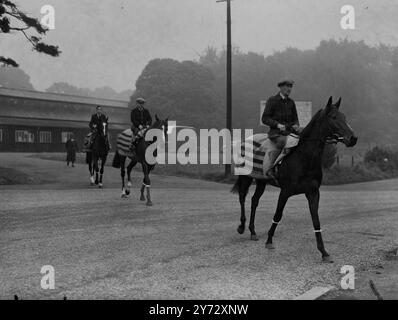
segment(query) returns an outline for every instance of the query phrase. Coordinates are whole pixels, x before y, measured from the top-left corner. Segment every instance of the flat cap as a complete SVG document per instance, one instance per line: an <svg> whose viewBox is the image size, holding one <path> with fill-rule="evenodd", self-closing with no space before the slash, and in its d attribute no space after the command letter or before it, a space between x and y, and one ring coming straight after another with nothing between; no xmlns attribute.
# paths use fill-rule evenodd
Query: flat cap
<svg viewBox="0 0 398 320"><path fill-rule="evenodd" d="M291 79L282 79L282 80L278 82L278 87L280 87L286 85L292 85L292 86L296 83Z"/></svg>
<svg viewBox="0 0 398 320"><path fill-rule="evenodd" d="M141 98L137 98L136 101L137 103L141 104L145 104L146 102L146 100L140 97Z"/></svg>

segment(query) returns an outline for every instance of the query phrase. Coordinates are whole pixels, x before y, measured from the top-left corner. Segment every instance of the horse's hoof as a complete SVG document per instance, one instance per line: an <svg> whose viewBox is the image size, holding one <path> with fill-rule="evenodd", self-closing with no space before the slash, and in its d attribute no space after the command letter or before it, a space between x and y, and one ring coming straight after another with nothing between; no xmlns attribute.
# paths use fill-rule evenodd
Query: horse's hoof
<svg viewBox="0 0 398 320"><path fill-rule="evenodd" d="M103 185L101 184L99 184L99 189L102 189L103 187Z"/></svg>
<svg viewBox="0 0 398 320"><path fill-rule="evenodd" d="M130 195L130 190L126 190L126 192L125 190L126 196Z"/></svg>
<svg viewBox="0 0 398 320"><path fill-rule="evenodd" d="M323 256L322 258L322 262L325 263L334 263L333 258L332 260L331 256L327 255L329 256Z"/></svg>
<svg viewBox="0 0 398 320"><path fill-rule="evenodd" d="M245 230L245 227L243 226L239 226L237 230L237 231L239 234L243 234Z"/></svg>
<svg viewBox="0 0 398 320"><path fill-rule="evenodd" d="M275 246L271 243L266 243L265 245L266 249L273 250L275 249Z"/></svg>
<svg viewBox="0 0 398 320"><path fill-rule="evenodd" d="M145 196L141 196L140 199L140 201L146 201L146 200Z"/></svg>
<svg viewBox="0 0 398 320"><path fill-rule="evenodd" d="M153 206L153 203L150 201L146 203L146 206Z"/></svg>
<svg viewBox="0 0 398 320"><path fill-rule="evenodd" d="M260 238L256 235L254 235L252 234L250 239L253 241L258 241L259 239Z"/></svg>

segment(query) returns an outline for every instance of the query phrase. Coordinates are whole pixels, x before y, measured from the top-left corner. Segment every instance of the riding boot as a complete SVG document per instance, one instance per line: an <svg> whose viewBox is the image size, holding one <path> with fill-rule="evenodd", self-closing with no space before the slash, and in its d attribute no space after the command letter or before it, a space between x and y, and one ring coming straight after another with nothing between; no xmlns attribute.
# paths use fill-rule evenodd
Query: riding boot
<svg viewBox="0 0 398 320"><path fill-rule="evenodd" d="M274 163L271 168L267 171L266 175L272 179L278 186L279 184L277 180L278 180L277 174L278 174L277 170L278 166L286 155L291 151L288 149L283 149L282 151L275 160Z"/></svg>

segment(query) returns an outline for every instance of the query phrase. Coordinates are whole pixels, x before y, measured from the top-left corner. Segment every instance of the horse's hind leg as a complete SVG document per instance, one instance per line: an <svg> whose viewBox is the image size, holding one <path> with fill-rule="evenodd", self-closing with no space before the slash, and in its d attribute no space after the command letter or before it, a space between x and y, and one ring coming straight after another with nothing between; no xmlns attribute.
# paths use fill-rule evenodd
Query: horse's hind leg
<svg viewBox="0 0 398 320"><path fill-rule="evenodd" d="M237 183L238 185L239 199L241 210L241 216L240 220L241 224L239 226L237 230L239 234L243 234L245 230L246 217L245 214L245 202L248 191L253 180L251 177L245 176L239 176Z"/></svg>
<svg viewBox="0 0 398 320"><path fill-rule="evenodd" d="M289 197L289 195L286 191L282 190L280 191L279 197L276 211L273 220L271 227L268 232L268 238L266 242L266 248L270 249L274 249L274 246L272 240L276 229L278 225L282 218L283 212L284 209L286 204Z"/></svg>
<svg viewBox="0 0 398 320"><path fill-rule="evenodd" d="M256 179L256 189L251 202L251 211L249 229L251 233L251 240L257 241L258 240L258 236L256 235L255 228L255 220L256 210L258 206L259 202L260 199L264 192L266 186L266 182L267 181L263 180Z"/></svg>

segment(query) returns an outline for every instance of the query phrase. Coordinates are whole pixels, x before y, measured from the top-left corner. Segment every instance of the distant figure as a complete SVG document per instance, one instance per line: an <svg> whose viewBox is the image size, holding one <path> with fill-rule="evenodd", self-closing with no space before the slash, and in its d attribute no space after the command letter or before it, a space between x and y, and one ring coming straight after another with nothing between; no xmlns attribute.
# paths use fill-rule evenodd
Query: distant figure
<svg viewBox="0 0 398 320"><path fill-rule="evenodd" d="M76 153L78 150L77 142L76 141L73 136L72 134L65 144L66 149L67 153L67 157L66 162L67 160L67 165L68 167L70 162L71 163L73 168L76 160Z"/></svg>

